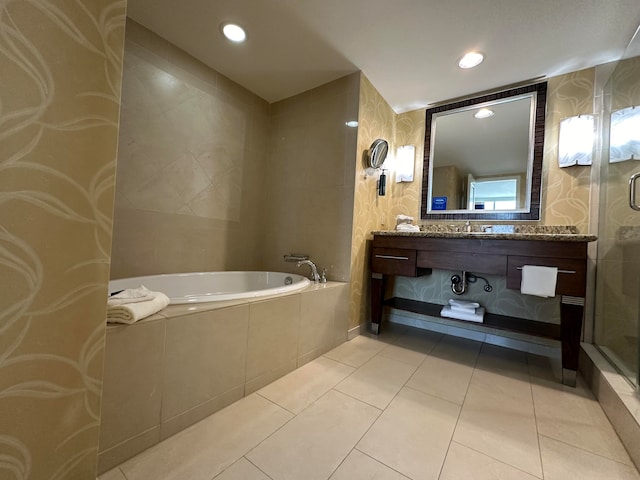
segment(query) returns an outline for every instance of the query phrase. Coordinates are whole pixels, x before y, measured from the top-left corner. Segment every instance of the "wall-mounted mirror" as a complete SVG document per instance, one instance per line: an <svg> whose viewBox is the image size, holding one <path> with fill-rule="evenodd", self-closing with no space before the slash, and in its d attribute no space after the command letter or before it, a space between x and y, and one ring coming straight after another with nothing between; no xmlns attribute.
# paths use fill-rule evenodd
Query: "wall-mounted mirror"
<svg viewBox="0 0 640 480"><path fill-rule="evenodd" d="M367 154L367 159L368 167L376 169L380 168L383 164L386 159L388 152L389 147L387 141L383 139L376 139L372 144Z"/></svg>
<svg viewBox="0 0 640 480"><path fill-rule="evenodd" d="M540 197L547 84L544 82L438 106L426 111L426 120L421 212L421 219L540 220Z"/></svg>

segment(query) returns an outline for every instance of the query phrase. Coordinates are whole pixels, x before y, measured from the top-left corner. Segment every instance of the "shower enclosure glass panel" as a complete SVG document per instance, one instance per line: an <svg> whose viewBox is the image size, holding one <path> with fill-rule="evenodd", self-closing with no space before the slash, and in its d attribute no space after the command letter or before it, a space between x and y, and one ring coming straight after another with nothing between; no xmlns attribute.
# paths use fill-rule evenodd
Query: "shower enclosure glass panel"
<svg viewBox="0 0 640 480"><path fill-rule="evenodd" d="M594 342L616 367L634 384L638 386L639 356L638 336L640 307L640 212L631 208L630 202L640 204L640 185L638 185L638 198L630 198L630 177L640 171L640 159L625 158L621 161L609 155L611 133L610 124L611 114L625 108L636 106L640 109L640 56L619 62L606 85L604 93L602 159L601 171L598 238Z"/></svg>

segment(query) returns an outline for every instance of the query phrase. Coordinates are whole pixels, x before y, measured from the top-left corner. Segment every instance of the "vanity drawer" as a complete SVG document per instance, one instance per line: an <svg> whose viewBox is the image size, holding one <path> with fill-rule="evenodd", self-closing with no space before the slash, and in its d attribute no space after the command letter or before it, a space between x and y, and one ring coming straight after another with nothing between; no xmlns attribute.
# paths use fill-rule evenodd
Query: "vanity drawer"
<svg viewBox="0 0 640 480"><path fill-rule="evenodd" d="M447 270L461 270L462 268L466 271L481 274L490 274L505 275L507 267L507 257L503 255L479 254L450 251L443 252L433 251L418 251L417 258L417 266L424 268L433 268Z"/></svg>
<svg viewBox="0 0 640 480"><path fill-rule="evenodd" d="M413 277L417 277L416 266L416 250L385 248L373 248L371 266L372 272L380 273L390 275L397 275Z"/></svg>
<svg viewBox="0 0 640 480"><path fill-rule="evenodd" d="M556 294L581 297L585 297L586 287L586 259L570 259L539 257L531 257L509 256L508 260L507 283L507 288L519 290L521 285L522 273L522 267L525 265L531 265L553 267L558 267L558 272L556 290Z"/></svg>

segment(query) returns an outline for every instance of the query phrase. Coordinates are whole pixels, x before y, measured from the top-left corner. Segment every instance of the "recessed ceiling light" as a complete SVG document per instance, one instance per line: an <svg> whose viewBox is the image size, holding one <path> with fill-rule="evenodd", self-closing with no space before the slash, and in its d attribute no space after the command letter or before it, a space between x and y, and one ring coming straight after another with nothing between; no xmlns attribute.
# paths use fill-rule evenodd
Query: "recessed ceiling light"
<svg viewBox="0 0 640 480"><path fill-rule="evenodd" d="M236 24L230 23L226 23L221 25L221 30L224 36L229 40L236 43L240 43L246 41L246 33L244 29Z"/></svg>
<svg viewBox="0 0 640 480"><path fill-rule="evenodd" d="M493 116L495 112L492 110L487 108L483 108L479 110L474 114L474 118L480 119L487 118Z"/></svg>
<svg viewBox="0 0 640 480"><path fill-rule="evenodd" d="M484 55L478 52L469 52L460 59L458 64L460 68L466 69L475 67L481 63L484 59Z"/></svg>
<svg viewBox="0 0 640 480"><path fill-rule="evenodd" d="M344 124L349 127L354 128L358 126L358 121L353 120L345 122L347 123Z"/></svg>

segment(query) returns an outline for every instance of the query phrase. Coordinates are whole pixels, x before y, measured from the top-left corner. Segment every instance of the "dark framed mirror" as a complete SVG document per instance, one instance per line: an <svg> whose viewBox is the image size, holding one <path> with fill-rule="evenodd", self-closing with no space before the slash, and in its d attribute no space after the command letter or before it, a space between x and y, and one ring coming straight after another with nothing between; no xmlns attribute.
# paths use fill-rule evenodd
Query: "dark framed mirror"
<svg viewBox="0 0 640 480"><path fill-rule="evenodd" d="M421 218L436 220L540 220L542 164L543 158L547 82L542 82L483 95L437 106L426 110L426 119L421 206Z"/></svg>

